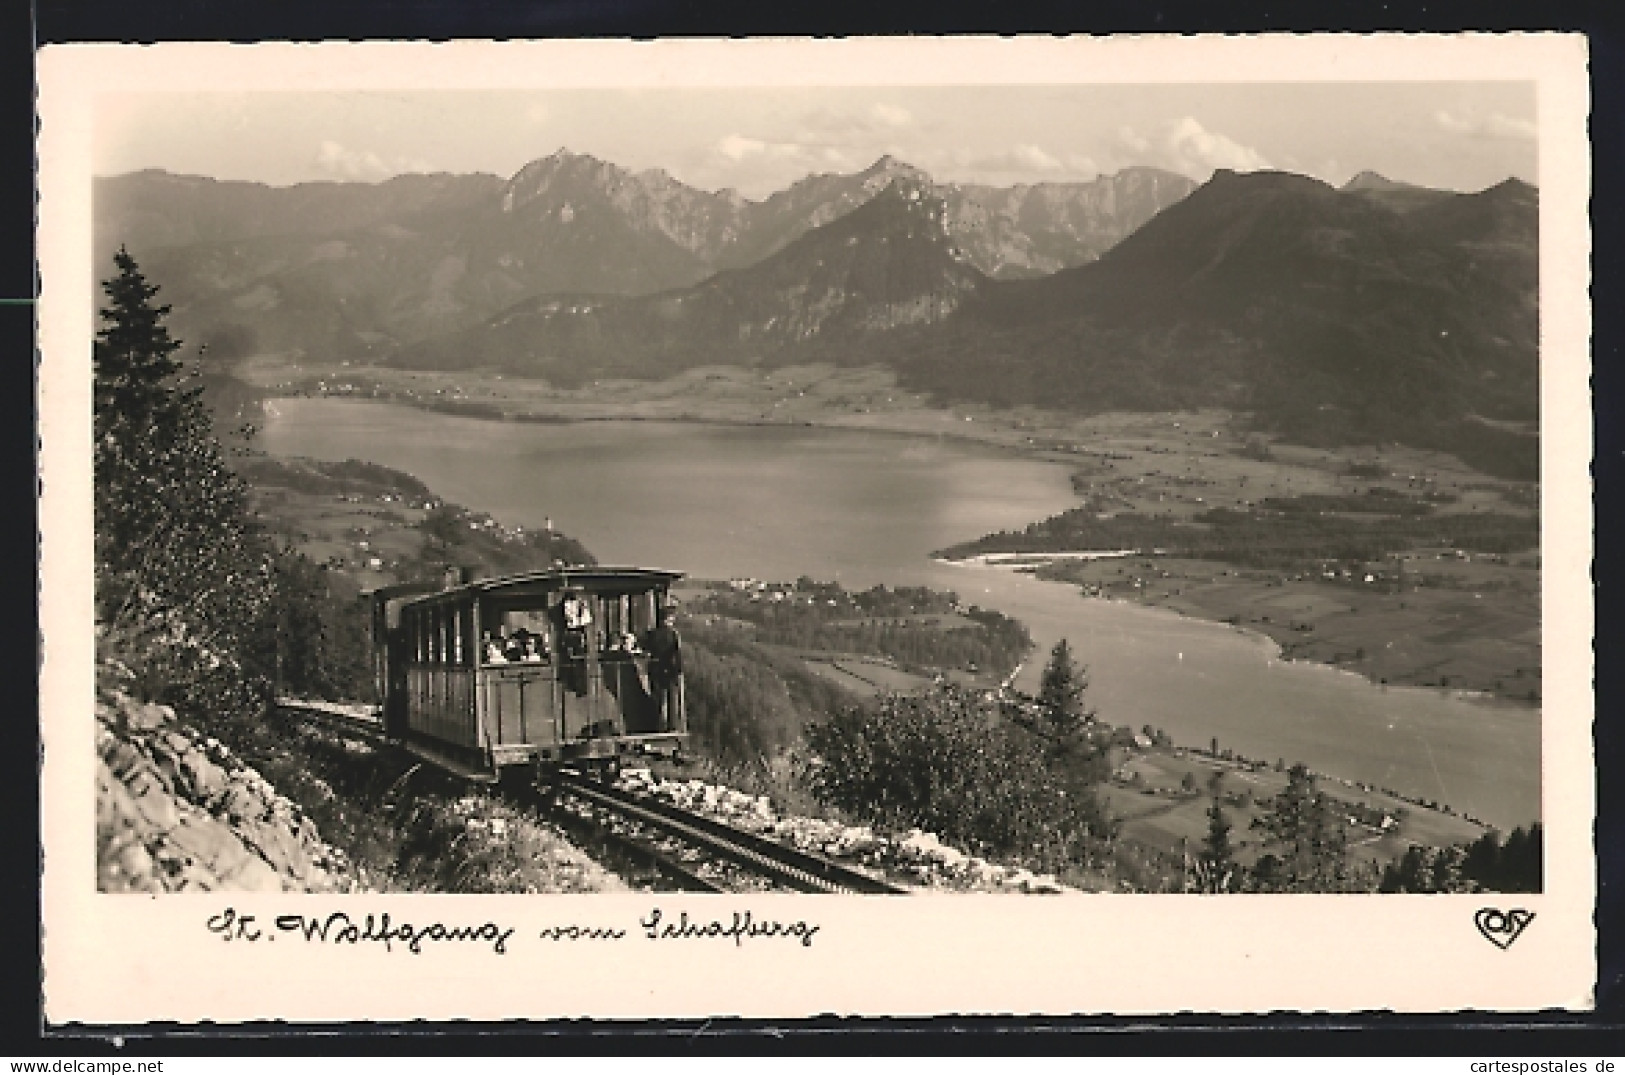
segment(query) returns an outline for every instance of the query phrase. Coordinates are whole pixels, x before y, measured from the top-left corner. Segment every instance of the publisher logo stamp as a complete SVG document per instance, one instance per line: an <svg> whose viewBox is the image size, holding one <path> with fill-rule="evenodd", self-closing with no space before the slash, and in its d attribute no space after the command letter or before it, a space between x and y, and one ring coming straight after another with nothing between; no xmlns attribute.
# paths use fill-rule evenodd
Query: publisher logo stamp
<svg viewBox="0 0 1625 1075"><path fill-rule="evenodd" d="M1477 911L1474 917L1475 924L1482 935L1493 944L1504 950L1510 947L1535 918L1535 912L1520 908L1504 911L1487 907Z"/></svg>

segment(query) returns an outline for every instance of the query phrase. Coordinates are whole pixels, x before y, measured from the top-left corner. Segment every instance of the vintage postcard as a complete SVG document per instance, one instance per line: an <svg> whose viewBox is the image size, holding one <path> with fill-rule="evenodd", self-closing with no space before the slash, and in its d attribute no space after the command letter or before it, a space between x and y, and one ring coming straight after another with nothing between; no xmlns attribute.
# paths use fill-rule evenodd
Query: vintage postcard
<svg viewBox="0 0 1625 1075"><path fill-rule="evenodd" d="M48 47L40 56L44 998L52 1024L860 1015L1516 1011L1589 1008L1595 975L1586 40L1576 35L597 41Z"/></svg>

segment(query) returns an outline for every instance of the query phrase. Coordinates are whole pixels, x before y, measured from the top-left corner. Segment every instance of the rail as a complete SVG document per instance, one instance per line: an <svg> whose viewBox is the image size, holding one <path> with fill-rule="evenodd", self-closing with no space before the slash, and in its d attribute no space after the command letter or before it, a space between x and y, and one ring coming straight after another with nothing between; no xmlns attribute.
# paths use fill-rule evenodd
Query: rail
<svg viewBox="0 0 1625 1075"><path fill-rule="evenodd" d="M726 861L759 874L795 891L807 893L902 894L905 890L884 881L817 856L654 799L596 783L565 771L555 776L555 787L583 800L689 842Z"/></svg>
<svg viewBox="0 0 1625 1075"><path fill-rule="evenodd" d="M384 737L383 721L376 715L365 716L356 712L355 706L342 706L332 703L284 698L277 698L274 703L274 708L285 713L318 722L340 731L351 732L377 741Z"/></svg>

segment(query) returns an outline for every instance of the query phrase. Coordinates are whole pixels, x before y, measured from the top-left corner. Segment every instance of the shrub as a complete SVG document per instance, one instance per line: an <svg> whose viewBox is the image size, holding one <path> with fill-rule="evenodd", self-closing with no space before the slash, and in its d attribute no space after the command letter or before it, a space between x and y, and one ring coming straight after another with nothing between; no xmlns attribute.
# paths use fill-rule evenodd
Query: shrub
<svg viewBox="0 0 1625 1075"><path fill-rule="evenodd" d="M994 708L968 692L946 686L924 696L889 695L873 708L851 708L807 728L806 737L813 756L806 779L818 799L855 817L895 830L919 827L977 852L1013 855L1049 868L1083 860L1093 839L1108 835L1110 827L1089 779L1050 764L1043 740L1003 719Z"/></svg>

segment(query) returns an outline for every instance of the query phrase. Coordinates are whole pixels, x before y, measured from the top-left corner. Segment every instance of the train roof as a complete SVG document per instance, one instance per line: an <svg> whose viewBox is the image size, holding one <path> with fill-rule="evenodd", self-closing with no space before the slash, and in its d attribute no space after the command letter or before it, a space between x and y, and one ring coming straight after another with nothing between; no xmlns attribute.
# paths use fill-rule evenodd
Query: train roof
<svg viewBox="0 0 1625 1075"><path fill-rule="evenodd" d="M642 583L652 586L664 583L668 584L684 577L683 572L655 568L620 566L585 566L554 568L476 580L472 582L421 594L405 602L411 604L453 601L487 595L500 596L507 594L518 596L545 593L564 588L577 588L589 591L602 588L619 588L628 583Z"/></svg>

